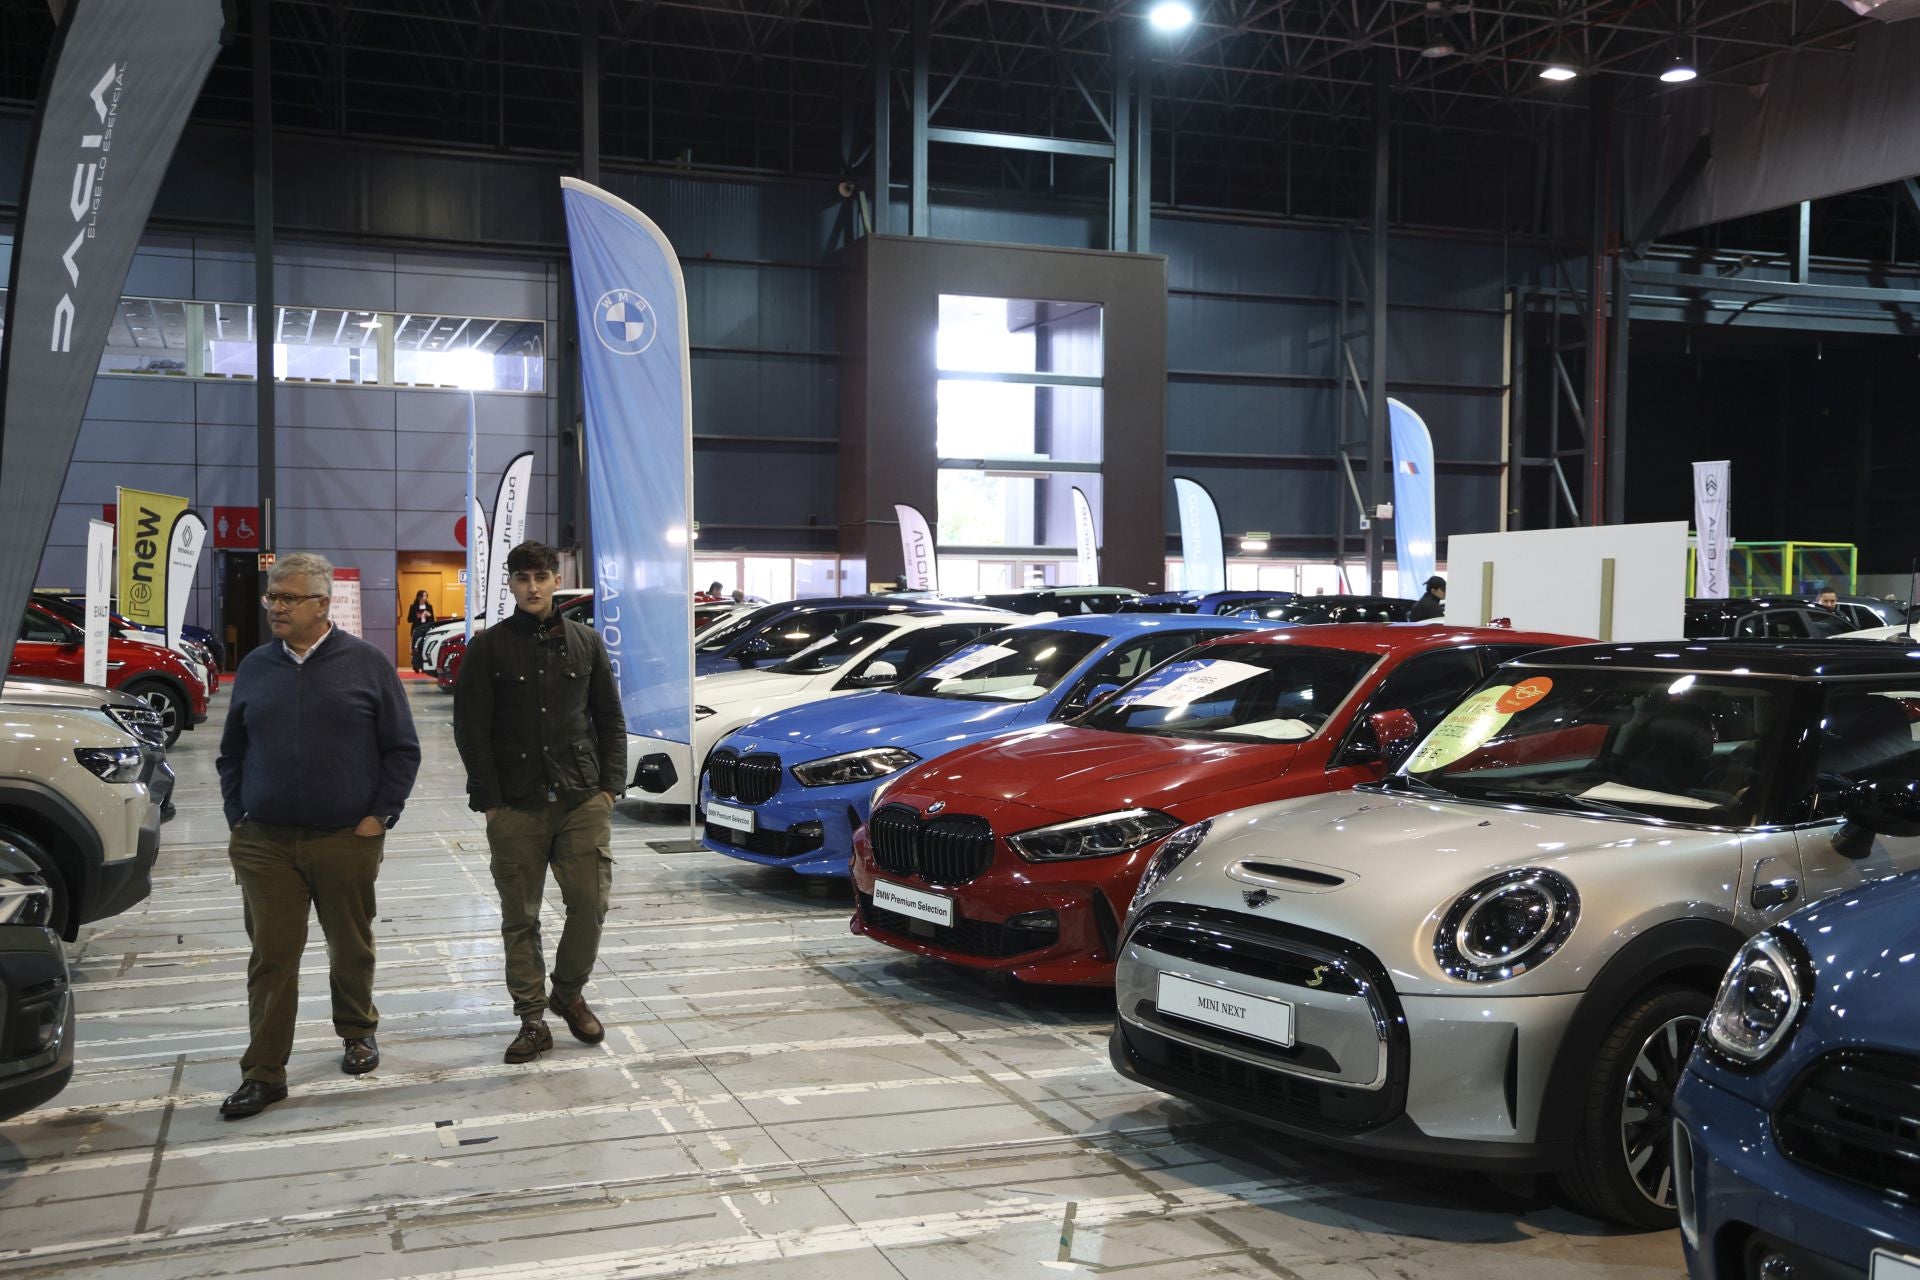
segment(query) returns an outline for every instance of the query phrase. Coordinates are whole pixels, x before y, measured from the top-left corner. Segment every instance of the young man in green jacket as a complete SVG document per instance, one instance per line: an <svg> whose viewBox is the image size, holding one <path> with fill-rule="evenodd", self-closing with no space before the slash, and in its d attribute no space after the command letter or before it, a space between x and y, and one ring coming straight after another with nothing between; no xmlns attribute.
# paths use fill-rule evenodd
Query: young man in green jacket
<svg viewBox="0 0 1920 1280"><path fill-rule="evenodd" d="M592 628L555 613L559 554L546 544L529 541L512 548L506 564L517 607L512 617L474 636L463 659L455 693L456 740L468 776L469 808L485 814L493 877L501 899L507 986L522 1025L505 1053L506 1063L530 1062L554 1045L543 1012L558 1013L578 1041L597 1045L605 1030L581 994L595 963L611 887L610 814L626 778L626 728L620 698L603 641ZM566 918L554 959L550 994L538 920L549 867L561 891Z"/></svg>

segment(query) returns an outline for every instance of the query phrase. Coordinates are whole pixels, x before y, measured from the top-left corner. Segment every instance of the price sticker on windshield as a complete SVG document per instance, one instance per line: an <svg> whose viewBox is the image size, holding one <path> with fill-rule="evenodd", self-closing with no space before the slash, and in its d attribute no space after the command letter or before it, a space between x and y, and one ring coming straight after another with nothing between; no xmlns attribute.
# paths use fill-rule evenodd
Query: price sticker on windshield
<svg viewBox="0 0 1920 1280"><path fill-rule="evenodd" d="M1407 765L1408 772L1420 773L1450 765L1483 746L1503 728L1516 712L1507 708L1510 699L1518 686L1500 685L1483 689L1455 708L1421 743ZM1539 700L1537 696L1526 699L1525 705L1532 705Z"/></svg>
<svg viewBox="0 0 1920 1280"><path fill-rule="evenodd" d="M955 678L1014 654L1015 650L1006 646L989 644L969 647L925 671L922 677L939 680Z"/></svg>
<svg viewBox="0 0 1920 1280"><path fill-rule="evenodd" d="M1266 673L1266 668L1238 661L1200 659L1172 664L1163 672L1150 675L1126 699L1126 705L1174 708L1205 700L1214 693Z"/></svg>

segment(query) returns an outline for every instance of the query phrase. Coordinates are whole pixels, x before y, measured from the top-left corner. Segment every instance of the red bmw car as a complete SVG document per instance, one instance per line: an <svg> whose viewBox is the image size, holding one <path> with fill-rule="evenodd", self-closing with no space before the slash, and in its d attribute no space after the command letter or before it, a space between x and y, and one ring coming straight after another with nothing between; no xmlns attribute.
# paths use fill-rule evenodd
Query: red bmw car
<svg viewBox="0 0 1920 1280"><path fill-rule="evenodd" d="M1231 636L1197 646L1108 696L1073 721L1002 736L939 757L902 773L876 797L870 821L854 837L852 872L857 897L851 930L903 950L1034 982L1111 985L1120 926L1144 868L1162 839L1180 827L1245 805L1340 790L1375 779L1499 664L1531 651L1586 641L1553 634L1412 624L1355 624Z"/></svg>

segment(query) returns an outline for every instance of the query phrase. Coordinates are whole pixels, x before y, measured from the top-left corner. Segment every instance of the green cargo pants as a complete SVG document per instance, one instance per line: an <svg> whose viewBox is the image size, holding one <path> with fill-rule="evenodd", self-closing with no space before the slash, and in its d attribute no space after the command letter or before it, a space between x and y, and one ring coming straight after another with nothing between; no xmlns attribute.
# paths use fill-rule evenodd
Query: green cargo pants
<svg viewBox="0 0 1920 1280"><path fill-rule="evenodd" d="M383 856L384 836L363 839L350 828L321 831L244 822L230 834L229 856L243 894L245 927L253 948L247 971L250 1041L241 1063L245 1079L284 1085L297 1020L299 971L308 935L309 912L317 911L329 958L331 1007L335 1033L344 1039L375 1035L379 1017L372 996L375 961L373 925L377 913L375 884Z"/></svg>
<svg viewBox="0 0 1920 1280"><path fill-rule="evenodd" d="M564 1004L581 993L595 964L611 888L611 803L604 793L596 793L575 807L559 803L501 807L487 822L492 874L500 896L507 985L517 1017L538 1018L547 1008L546 971L540 935L540 915L547 871L551 867L565 907L565 921L554 960L551 990Z"/></svg>

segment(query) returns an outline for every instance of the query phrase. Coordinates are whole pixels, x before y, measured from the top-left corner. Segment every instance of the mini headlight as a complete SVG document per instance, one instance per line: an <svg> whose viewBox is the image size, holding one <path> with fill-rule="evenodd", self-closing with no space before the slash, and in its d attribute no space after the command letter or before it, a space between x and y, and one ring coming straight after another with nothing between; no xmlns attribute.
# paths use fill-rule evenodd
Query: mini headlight
<svg viewBox="0 0 1920 1280"><path fill-rule="evenodd" d="M142 770L142 751L138 746L102 748L74 748L74 755L79 763L102 780L111 783L132 783L138 781Z"/></svg>
<svg viewBox="0 0 1920 1280"><path fill-rule="evenodd" d="M817 787L849 784L881 778L897 772L919 761L919 757L907 750L887 747L865 749L793 766L790 772L803 787Z"/></svg>
<svg viewBox="0 0 1920 1280"><path fill-rule="evenodd" d="M1445 914L1435 936L1434 951L1443 969L1451 976L1469 982L1501 981L1527 973L1555 953L1570 935L1577 921L1580 901L1572 883L1559 873L1543 869L1520 869L1481 882L1455 901Z"/></svg>
<svg viewBox="0 0 1920 1280"><path fill-rule="evenodd" d="M1706 1025L1707 1043L1737 1066L1754 1066L1773 1054L1789 1038L1796 1027L1812 984L1810 968L1789 935L1769 932L1748 941L1731 966L1722 983Z"/></svg>
<svg viewBox="0 0 1920 1280"><path fill-rule="evenodd" d="M21 873L0 873L0 924L17 925L45 925L52 919L52 894L50 888L34 876Z"/></svg>
<svg viewBox="0 0 1920 1280"><path fill-rule="evenodd" d="M696 721L708 718L716 714L715 710L708 706L696 704L693 709L694 717Z"/></svg>
<svg viewBox="0 0 1920 1280"><path fill-rule="evenodd" d="M1158 811L1136 808L1078 819L1007 836L1008 843L1019 855L1030 861L1051 861L1112 856L1130 852L1179 828L1178 820Z"/></svg>
<svg viewBox="0 0 1920 1280"><path fill-rule="evenodd" d="M1149 861L1129 906L1129 914L1175 869L1200 846L1210 831L1211 823L1209 819L1182 828L1169 835Z"/></svg>

